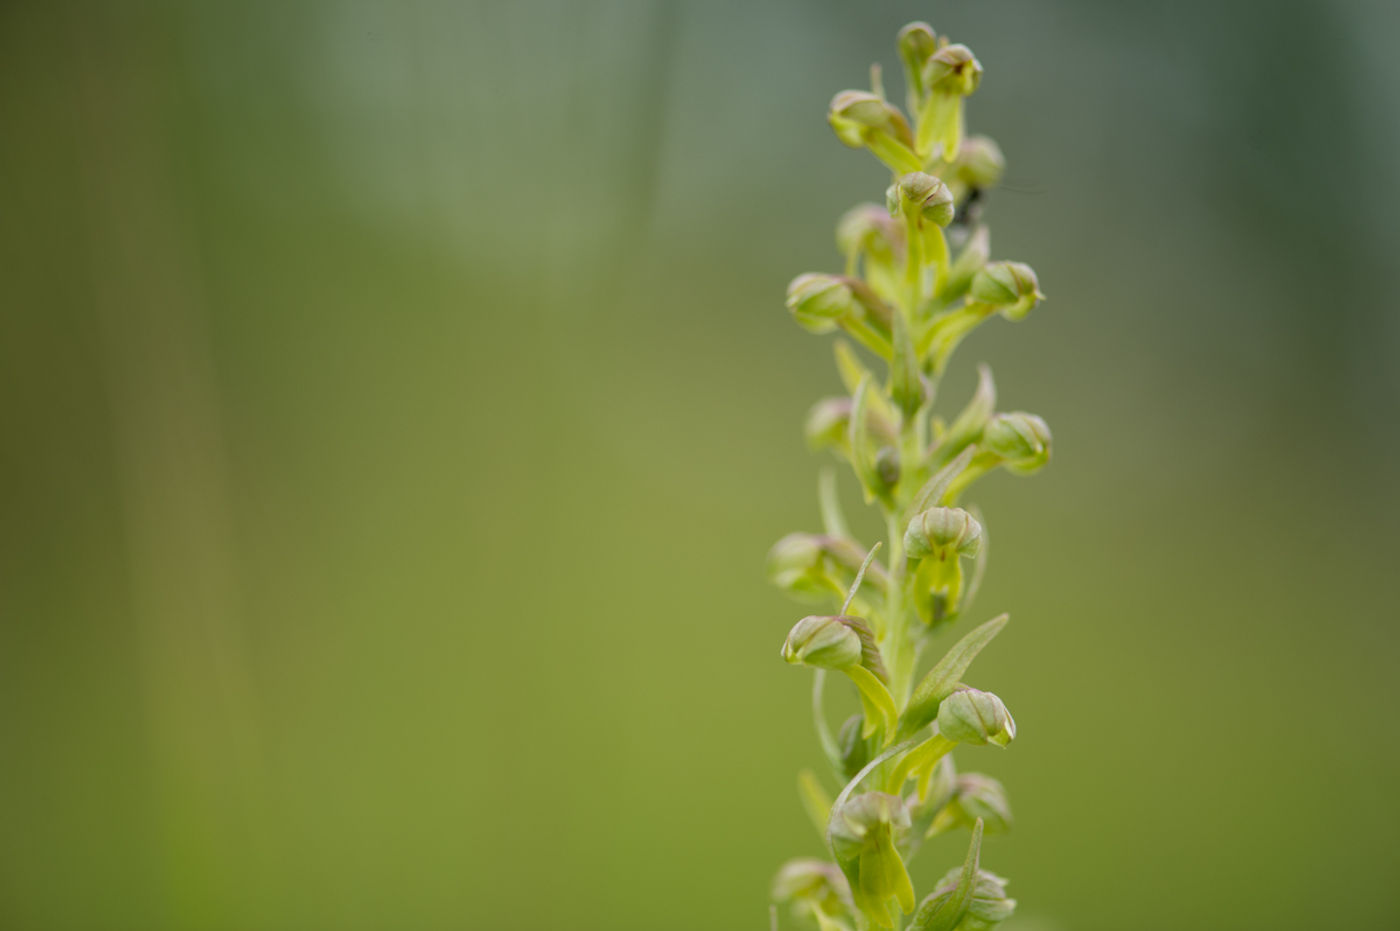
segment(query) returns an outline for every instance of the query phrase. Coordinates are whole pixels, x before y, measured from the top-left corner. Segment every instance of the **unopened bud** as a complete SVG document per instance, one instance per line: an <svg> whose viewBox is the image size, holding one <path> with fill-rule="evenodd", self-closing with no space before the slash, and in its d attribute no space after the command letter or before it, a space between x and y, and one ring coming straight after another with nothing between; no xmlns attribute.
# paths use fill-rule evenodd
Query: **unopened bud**
<svg viewBox="0 0 1400 931"><path fill-rule="evenodd" d="M907 557L917 559L932 555L942 559L949 555L970 556L975 555L981 547L982 528L979 522L963 509L952 507L933 507L918 514L909 522L904 538L904 545Z"/></svg>
<svg viewBox="0 0 1400 931"><path fill-rule="evenodd" d="M971 828L978 819L982 819L986 833L1005 833L1012 826L1012 813L1004 788L998 780L981 773L966 773L956 777L951 799L935 821L932 833L961 826Z"/></svg>
<svg viewBox="0 0 1400 931"><path fill-rule="evenodd" d="M953 169L957 179L971 188L982 189L993 187L1000 181L1005 168L1005 159L999 147L991 138L981 135L969 137L963 140Z"/></svg>
<svg viewBox="0 0 1400 931"><path fill-rule="evenodd" d="M964 44L952 44L937 50L930 58L925 68L925 80L930 89L936 92L965 96L971 95L978 87L983 70L980 63Z"/></svg>
<svg viewBox="0 0 1400 931"><path fill-rule="evenodd" d="M898 33L897 48L904 67L905 76L911 108L915 108L927 92L924 83L924 72L929 60L937 50L937 39L932 27L924 22L910 22Z"/></svg>
<svg viewBox="0 0 1400 931"><path fill-rule="evenodd" d="M820 534L792 533L778 540L768 553L768 572L773 582L785 591L805 600L820 600L834 595L839 597L850 584L864 559L865 553L855 542L847 538ZM867 585L884 586L884 573L873 566L865 579Z"/></svg>
<svg viewBox="0 0 1400 931"><path fill-rule="evenodd" d="M893 261L896 253L902 246L902 230L891 218L887 211L874 204L867 203L856 206L843 215L837 226L836 239L838 247L843 255L866 254L879 261L887 264Z"/></svg>
<svg viewBox="0 0 1400 931"><path fill-rule="evenodd" d="M962 919L957 926L960 931L988 931L1011 917L1015 910L1016 901L1006 896L1007 879L981 869L976 872L972 893ZM961 877L961 870L955 868L946 874L936 885L932 894L921 903L919 915L929 911L935 913L947 905L956 893Z"/></svg>
<svg viewBox="0 0 1400 931"><path fill-rule="evenodd" d="M937 49L937 40L933 29L927 22L917 21L905 25L898 34L897 45L901 58L909 66L914 68L916 72L920 71Z"/></svg>
<svg viewBox="0 0 1400 931"><path fill-rule="evenodd" d="M904 801L897 796L880 792L869 792L852 797L833 813L830 831L832 844L839 859L847 859L873 848L882 840L901 841L909 830L911 823Z"/></svg>
<svg viewBox="0 0 1400 931"><path fill-rule="evenodd" d="M977 556L981 548L982 526L973 516L961 508L933 507L916 514L907 527L903 541L909 559L918 561L914 579L914 605L920 619L931 627L952 621L964 606L962 599L963 574L960 556Z"/></svg>
<svg viewBox="0 0 1400 931"><path fill-rule="evenodd" d="M871 92L854 90L846 90L837 94L830 103L828 114L828 122L840 140L849 147L858 148L869 144L873 135L880 134L889 136L907 146L912 146L912 135L907 122L900 111L883 98Z"/></svg>
<svg viewBox="0 0 1400 931"><path fill-rule="evenodd" d="M1040 292L1037 278L1033 270L1024 263L1009 261L999 261L987 265L972 279L971 296L976 300L995 307L1009 319L1020 320L1046 296Z"/></svg>
<svg viewBox="0 0 1400 931"><path fill-rule="evenodd" d="M1001 457L1009 470L1028 475L1044 466L1051 458L1052 438L1050 429L1044 420L1038 416L1022 412L996 414L984 427L981 444L984 449Z"/></svg>
<svg viewBox="0 0 1400 931"><path fill-rule="evenodd" d="M849 887L839 868L829 862L812 858L801 858L789 861L782 866L774 879L771 889L771 897L776 904L802 903L819 908L826 914L836 914L851 907Z"/></svg>
<svg viewBox="0 0 1400 931"><path fill-rule="evenodd" d="M862 658L862 644L859 635L838 616L808 616L800 620L790 631L782 647L782 656L787 663L840 670L859 664Z"/></svg>
<svg viewBox="0 0 1400 931"><path fill-rule="evenodd" d="M787 289L786 306L800 325L814 333L828 333L836 328L840 320L856 312L857 306L854 294L849 284L839 276L817 273L806 273L795 278Z"/></svg>
<svg viewBox="0 0 1400 931"><path fill-rule="evenodd" d="M768 571L773 582L785 591L810 600L841 591L840 585L828 569L826 556L827 538L814 534L792 533L777 541L768 554Z"/></svg>
<svg viewBox="0 0 1400 931"><path fill-rule="evenodd" d="M924 172L911 172L900 178L887 195L891 213L914 217L945 228L954 218L955 206L953 194L942 180Z"/></svg>
<svg viewBox="0 0 1400 931"><path fill-rule="evenodd" d="M999 697L992 693L965 687L955 691L939 705L938 719L939 732L946 738L961 744L978 745L992 744L1005 748L1015 737L1015 723L1006 707Z"/></svg>

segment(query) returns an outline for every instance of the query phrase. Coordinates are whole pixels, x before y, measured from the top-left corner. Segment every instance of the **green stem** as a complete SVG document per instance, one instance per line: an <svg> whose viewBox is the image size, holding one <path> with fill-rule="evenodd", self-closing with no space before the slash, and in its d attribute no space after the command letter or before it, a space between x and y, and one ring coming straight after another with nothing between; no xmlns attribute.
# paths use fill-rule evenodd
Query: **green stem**
<svg viewBox="0 0 1400 931"><path fill-rule="evenodd" d="M910 215L906 220L906 259L905 266L906 302L906 320L912 325L918 319L919 311L922 301L922 269L923 263L922 234L916 217Z"/></svg>
<svg viewBox="0 0 1400 931"><path fill-rule="evenodd" d="M886 643L881 646L889 667L891 690L897 707L902 708L907 701L912 677L912 652L909 648L907 620L905 616L904 593L907 568L903 545L903 530L899 507L894 507L887 514L887 530L890 552L890 574L887 588L885 629Z"/></svg>

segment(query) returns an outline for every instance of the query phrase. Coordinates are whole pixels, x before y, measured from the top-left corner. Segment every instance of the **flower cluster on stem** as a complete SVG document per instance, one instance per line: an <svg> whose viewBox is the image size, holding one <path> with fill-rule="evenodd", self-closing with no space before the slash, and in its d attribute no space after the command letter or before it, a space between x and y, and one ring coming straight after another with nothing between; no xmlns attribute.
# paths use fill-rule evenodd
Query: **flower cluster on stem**
<svg viewBox="0 0 1400 931"><path fill-rule="evenodd" d="M830 611L798 619L781 647L784 661L813 668L813 714L830 779L806 770L799 776L799 793L821 836L829 859L796 859L782 866L773 885L773 900L819 931L908 928L912 931L978 931L993 927L1013 913L1004 879L980 868L982 836L1007 830L1013 818L1002 784L987 775L955 771L952 752L960 747L1007 747L1017 734L1015 722L1001 698L962 681L975 657L1006 625L1006 615L987 620L958 639L921 676L919 668L940 635L969 612L986 566L987 531L978 509L961 501L976 480L997 470L1025 476L1046 466L1051 454L1051 432L1042 418L1021 411L999 412L991 370L982 365L972 398L948 420L934 413L941 381L953 352L982 324L995 318L1022 321L1044 298L1033 270L1021 261L994 261L980 209L1005 168L1001 150L990 138L964 134L964 101L978 89L983 68L970 49L937 36L926 23L912 23L899 32L898 49L908 89L903 109L887 99L877 65L870 91L844 90L832 100L827 119L841 143L869 151L892 172L884 205L860 204L839 220L836 242L845 260L843 272L801 274L788 286L787 307L798 324L816 334L833 334L843 394L818 401L805 422L808 441L850 465L866 499L882 515L886 538L869 545L854 536L840 506L832 473L820 481L821 533L791 533L770 552L771 578L795 598ZM907 866L927 837L965 829L971 834L967 856L920 902ZM825 690L832 671L848 680L860 709L835 731L825 715Z"/></svg>

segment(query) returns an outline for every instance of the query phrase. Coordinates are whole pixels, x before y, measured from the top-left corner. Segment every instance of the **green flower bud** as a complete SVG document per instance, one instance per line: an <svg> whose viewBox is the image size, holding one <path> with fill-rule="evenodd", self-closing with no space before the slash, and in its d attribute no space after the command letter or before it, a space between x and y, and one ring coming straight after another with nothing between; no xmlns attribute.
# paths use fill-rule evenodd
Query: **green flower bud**
<svg viewBox="0 0 1400 931"><path fill-rule="evenodd" d="M937 720L940 733L946 738L959 743L973 745L993 744L1004 748L1015 738L1015 723L1003 702L995 694L967 687L955 691L940 704Z"/></svg>
<svg viewBox="0 0 1400 931"><path fill-rule="evenodd" d="M930 835L958 827L972 828L978 819L983 820L986 833L1004 833L1010 830L1012 823L1012 814L1004 788L998 780L980 773L967 773L956 777L951 797L931 828Z"/></svg>
<svg viewBox="0 0 1400 931"><path fill-rule="evenodd" d="M829 570L827 563L827 538L814 534L794 533L781 538L771 549L768 556L768 568L770 577L777 586L789 592L810 599L842 592L842 588Z"/></svg>
<svg viewBox="0 0 1400 931"><path fill-rule="evenodd" d="M983 70L980 63L964 44L952 44L937 50L930 58L924 70L926 84L934 92L966 96L971 95L978 87Z"/></svg>
<svg viewBox="0 0 1400 931"><path fill-rule="evenodd" d="M923 74L929 60L938 48L936 35L929 24L922 22L910 22L898 33L897 48L904 69L910 113L916 112L927 91L923 81Z"/></svg>
<svg viewBox="0 0 1400 931"><path fill-rule="evenodd" d="M768 554L768 572L773 582L787 592L810 601L830 597L842 598L865 558L865 552L848 538L816 534L792 533L776 542ZM873 564L866 575L866 584L874 586L877 591L883 590L886 580L884 569Z"/></svg>
<svg viewBox="0 0 1400 931"><path fill-rule="evenodd" d="M905 65L916 75L921 73L929 60L937 50L936 36L931 26L925 22L918 21L907 24L898 32L897 45L900 56Z"/></svg>
<svg viewBox="0 0 1400 931"><path fill-rule="evenodd" d="M810 409L804 425L804 434L813 449L834 447L849 453L849 425L853 407L852 399L844 397L834 397L820 400ZM886 444L897 441L897 431L887 417L877 410L869 410L867 414L871 435Z"/></svg>
<svg viewBox="0 0 1400 931"><path fill-rule="evenodd" d="M798 323L810 332L821 334L830 332L840 326L870 349L888 358L891 351L890 341L893 310L861 279L821 273L805 273L792 280L787 290L786 305Z"/></svg>
<svg viewBox="0 0 1400 931"><path fill-rule="evenodd" d="M979 869L976 874L972 895L963 918L957 927L961 931L987 931L1011 917L1015 910L1016 901L1007 897L1005 889L1007 880L995 874ZM935 910L954 895L961 877L961 870L955 868L945 875L936 886L932 894L921 903L920 914L928 910Z"/></svg>
<svg viewBox="0 0 1400 931"><path fill-rule="evenodd" d="M789 861L782 866L772 882L771 899L778 904L802 904L818 908L829 916L851 910L852 905L849 886L838 867L829 862L812 858L800 858Z"/></svg>
<svg viewBox="0 0 1400 931"><path fill-rule="evenodd" d="M873 849L883 840L890 840L897 844L904 839L911 825L910 817L902 799L889 793L869 792L851 797L833 815L830 829L833 848L838 858L844 860Z"/></svg>
<svg viewBox="0 0 1400 931"><path fill-rule="evenodd" d="M841 671L856 685L861 701L861 738L868 738L882 726L891 734L897 724L898 710L888 689L889 676L873 632L864 619L847 615L834 616L810 616L802 619L791 630L782 648L782 656L787 662Z"/></svg>
<svg viewBox="0 0 1400 931"><path fill-rule="evenodd" d="M903 800L897 796L879 792L870 792L853 797L833 812L829 832L832 848L851 886L856 905L882 927L893 928L896 924L887 911L892 899L904 914L913 911L915 903L913 887L897 847L909 833L911 821Z"/></svg>
<svg viewBox="0 0 1400 931"><path fill-rule="evenodd" d="M953 194L942 180L924 172L912 172L903 176L886 194L891 213L916 218L921 222L926 221L940 227L945 227L954 219L955 207Z"/></svg>
<svg viewBox="0 0 1400 931"><path fill-rule="evenodd" d="M960 556L977 556L981 548L982 528L976 518L962 508L934 507L917 513L909 523L904 536L904 546L909 559L918 561L913 581L914 606L922 622L931 627L953 621L962 607L963 575Z"/></svg>
<svg viewBox="0 0 1400 931"><path fill-rule="evenodd" d="M961 508L933 507L918 514L909 522L904 538L905 553L912 559L934 556L941 560L952 554L963 556L975 555L981 547L982 526L971 514Z"/></svg>
<svg viewBox="0 0 1400 931"><path fill-rule="evenodd" d="M1022 412L996 414L984 428L981 442L982 448L1001 457L1008 469L1021 474L1028 474L1041 468L1050 460L1052 441L1050 429L1044 420L1038 416Z"/></svg>
<svg viewBox="0 0 1400 931"><path fill-rule="evenodd" d="M1009 319L1020 320L1046 296L1040 292L1036 275L1030 266L1019 262L1001 261L986 265L973 279L971 287L971 296L978 301L996 308Z"/></svg>
<svg viewBox="0 0 1400 931"><path fill-rule="evenodd" d="M840 320L857 313L857 303L850 285L840 276L817 273L806 273L795 278L787 289L786 306L801 326L814 333L825 333L833 331Z"/></svg>
<svg viewBox="0 0 1400 931"><path fill-rule="evenodd" d="M786 662L836 670L843 670L860 663L862 656L862 645L860 636L838 616L809 616L801 619L790 631L782 647L782 656Z"/></svg>
<svg viewBox="0 0 1400 931"><path fill-rule="evenodd" d="M981 189L993 187L1001 180L1005 167L1005 159L998 145L991 138L981 135L965 138L961 145L953 169L956 179L970 188Z"/></svg>
<svg viewBox="0 0 1400 931"><path fill-rule="evenodd" d="M848 256L864 254L883 264L891 264L903 249L902 229L891 218L889 212L874 204L867 203L856 206L843 215L837 226L836 237L837 245L842 254Z"/></svg>
<svg viewBox="0 0 1400 931"><path fill-rule="evenodd" d="M854 90L846 90L836 94L829 107L828 120L839 139L849 147L858 148L869 144L872 133L891 136L906 146L913 146L912 134L903 114L881 97L871 92Z"/></svg>

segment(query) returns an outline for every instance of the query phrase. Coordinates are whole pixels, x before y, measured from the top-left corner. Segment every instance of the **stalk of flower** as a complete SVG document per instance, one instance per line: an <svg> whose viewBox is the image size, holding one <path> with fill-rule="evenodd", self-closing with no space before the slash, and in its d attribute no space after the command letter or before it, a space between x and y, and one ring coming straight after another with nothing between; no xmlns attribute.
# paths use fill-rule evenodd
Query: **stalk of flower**
<svg viewBox="0 0 1400 931"><path fill-rule="evenodd" d="M980 85L983 67L971 51L914 22L900 31L897 46L907 83L904 111L886 98L878 66L872 69L872 88L839 92L828 107L828 121L841 143L868 151L890 171L885 208L861 203L842 216L836 232L843 270L800 274L788 288L786 306L799 326L817 335L837 334L834 358L844 393L817 401L803 427L809 443L849 466L867 505L879 511L887 538L868 547L853 536L831 472L823 472L819 488L821 530L787 535L769 553L773 581L800 601L826 607L795 621L781 649L785 662L813 669L812 716L836 791L813 769L801 772L798 791L831 859L799 858L782 867L772 894L799 921L823 931L856 931L907 926L914 931L973 931L992 927L1010 915L1016 903L1005 896L1005 880L981 869L982 836L1009 830L1012 815L1002 783L980 773L957 774L952 754L965 748L1009 746L1016 724L1001 697L963 681L976 657L1007 625L1004 614L967 631L921 676L917 667L940 634L970 612L986 563L986 523L973 505L960 503L978 479L995 472L1027 476L1046 466L1051 456L1051 434L1042 418L1022 411L1000 412L991 368L979 365L976 390L948 422L933 409L951 357L982 325L994 319L1022 321L1045 299L1034 271L1019 261L993 260L989 231L980 218L986 193L1004 173L1005 158L994 140L964 133L964 102ZM920 903L908 867L925 838L966 828L970 833L967 855ZM836 732L827 719L828 679L849 681L856 709Z"/></svg>

